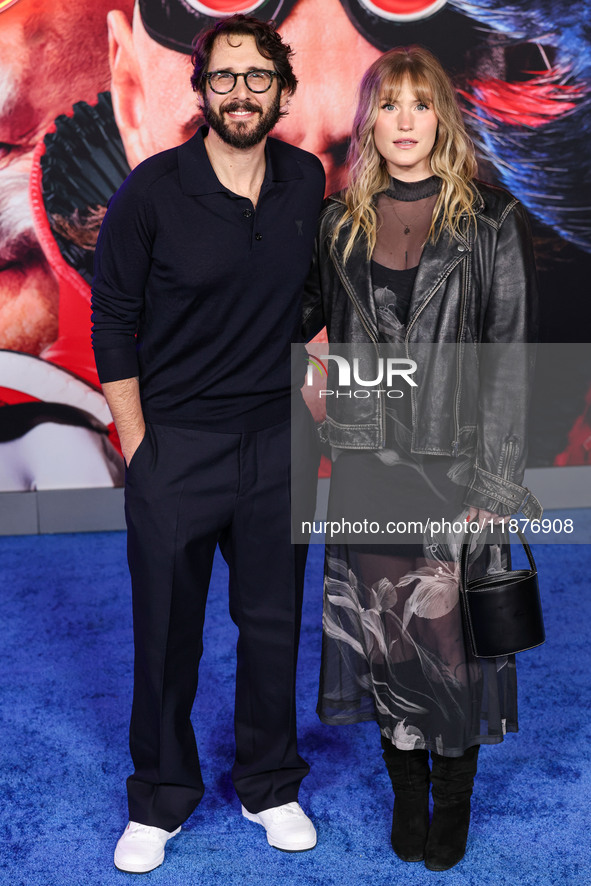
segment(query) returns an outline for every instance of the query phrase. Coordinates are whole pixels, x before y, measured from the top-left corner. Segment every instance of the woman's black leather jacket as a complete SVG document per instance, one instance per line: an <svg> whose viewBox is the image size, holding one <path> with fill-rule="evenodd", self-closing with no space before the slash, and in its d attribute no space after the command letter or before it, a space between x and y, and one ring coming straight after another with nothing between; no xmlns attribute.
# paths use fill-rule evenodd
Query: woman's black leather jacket
<svg viewBox="0 0 591 886"><path fill-rule="evenodd" d="M534 259L528 220L523 206L505 191L479 182L475 224L462 224L462 232L451 239L446 233L424 247L412 294L405 339L407 357L418 355L418 387L412 389L412 453L452 456L468 469L466 504L506 515L520 511L527 517L538 520L542 512L540 503L522 484L526 455L526 423L533 369L532 344L536 340L538 299ZM328 199L322 212L313 263L304 297L304 334L309 340L326 324L330 343L380 343L366 244L359 239L346 263L342 258L349 227L344 227L331 251L331 234L344 206L339 194ZM330 444L342 448L380 449L385 446L384 400L376 397L356 401L344 397L328 399L325 435Z"/></svg>

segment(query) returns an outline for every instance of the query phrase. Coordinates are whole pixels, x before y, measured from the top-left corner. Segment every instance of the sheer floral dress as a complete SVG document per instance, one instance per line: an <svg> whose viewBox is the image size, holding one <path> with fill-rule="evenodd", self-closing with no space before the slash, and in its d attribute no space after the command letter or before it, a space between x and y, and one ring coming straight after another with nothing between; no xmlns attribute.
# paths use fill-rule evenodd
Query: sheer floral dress
<svg viewBox="0 0 591 886"><path fill-rule="evenodd" d="M425 537L422 544L326 544L322 662L318 714L324 723L343 724L375 719L383 735L401 749L425 748L447 756L460 756L472 744L501 742L506 731L517 731L517 688L514 656L488 660L474 658L466 647L458 595L459 537ZM418 456L410 452L410 408L403 403L387 407L387 449L378 451L333 450L333 476L329 509L338 515L360 514L359 489L369 501L387 501L389 514L408 520L408 503L420 499L430 512L453 521L464 511L464 489L458 483L455 461L448 456ZM435 176L421 182L407 183L392 179L391 187L377 198L379 229L372 262L372 285L382 341L404 341L411 292L441 183ZM490 538L471 554L471 574L499 571L507 566L507 550ZM347 490L355 488L355 500L347 501ZM396 502L405 502L400 513L396 514Z"/></svg>

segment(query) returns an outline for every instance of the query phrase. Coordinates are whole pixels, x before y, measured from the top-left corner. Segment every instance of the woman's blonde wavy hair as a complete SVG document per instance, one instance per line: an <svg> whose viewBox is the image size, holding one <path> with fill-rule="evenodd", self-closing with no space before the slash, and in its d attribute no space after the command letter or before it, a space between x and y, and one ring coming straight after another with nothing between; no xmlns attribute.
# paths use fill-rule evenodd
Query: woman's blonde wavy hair
<svg viewBox="0 0 591 886"><path fill-rule="evenodd" d="M347 159L349 182L343 196L345 208L333 232L331 246L335 245L341 229L351 219L351 227L344 251L344 260L347 261L357 237L366 236L368 260L375 248L378 221L374 203L375 195L387 189L391 182L386 163L376 148L373 131L382 102L395 100L403 82L407 77L419 101L427 103L438 117L437 137L430 158L431 171L443 181L433 214L433 219L427 238L435 242L446 229L451 236L458 231L461 217L466 216L475 224L474 205L476 195L472 183L476 173L476 162L472 142L467 134L456 99L453 85L437 59L427 49L417 46L393 48L376 60L365 73L360 85L358 102Z"/></svg>

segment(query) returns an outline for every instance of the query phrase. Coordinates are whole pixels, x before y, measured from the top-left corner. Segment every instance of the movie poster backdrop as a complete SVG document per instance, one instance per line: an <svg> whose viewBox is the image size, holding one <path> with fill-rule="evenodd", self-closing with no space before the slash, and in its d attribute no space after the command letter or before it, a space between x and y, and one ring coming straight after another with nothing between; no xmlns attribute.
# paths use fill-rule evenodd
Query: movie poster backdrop
<svg viewBox="0 0 591 886"><path fill-rule="evenodd" d="M195 97L189 86L191 43L197 34L221 16L240 11L273 20L294 50L299 89L274 135L318 154L326 169L328 193L341 187L358 83L367 67L388 47L418 43L434 51L452 77L471 136L477 146L480 178L508 188L528 208L534 233L542 297L542 342L591 342L590 278L591 274L591 151L591 43L585 24L591 13L591 1L574 4L559 0L516 0L511 4L487 0L156 0L0 0L0 491L122 485L123 464L114 427L96 375L90 343L90 286L95 242L107 202L133 167L152 154L183 142L201 124ZM591 464L591 366L574 357L570 366L539 366L529 466Z"/></svg>

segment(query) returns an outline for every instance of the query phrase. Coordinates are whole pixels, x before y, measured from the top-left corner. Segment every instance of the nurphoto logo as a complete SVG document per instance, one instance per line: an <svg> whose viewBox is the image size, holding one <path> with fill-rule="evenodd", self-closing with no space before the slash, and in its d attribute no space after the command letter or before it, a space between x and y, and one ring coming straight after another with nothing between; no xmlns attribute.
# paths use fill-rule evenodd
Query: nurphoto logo
<svg viewBox="0 0 591 886"><path fill-rule="evenodd" d="M379 396L383 394L390 398L398 399L404 396L404 391L393 388L394 382L402 380L410 387L417 387L417 382L411 377L417 369L417 364L413 359L390 357L379 357L373 371L374 378L362 378L359 358L355 357L351 361L342 355L330 354L323 354L318 357L309 356L306 380L306 386L314 386L314 370L328 379L328 370L325 361L334 361L337 369L337 386L339 390L324 389L319 391L319 398L332 396L341 397L354 397L365 400L373 394ZM358 389L352 389L352 384L358 385Z"/></svg>

